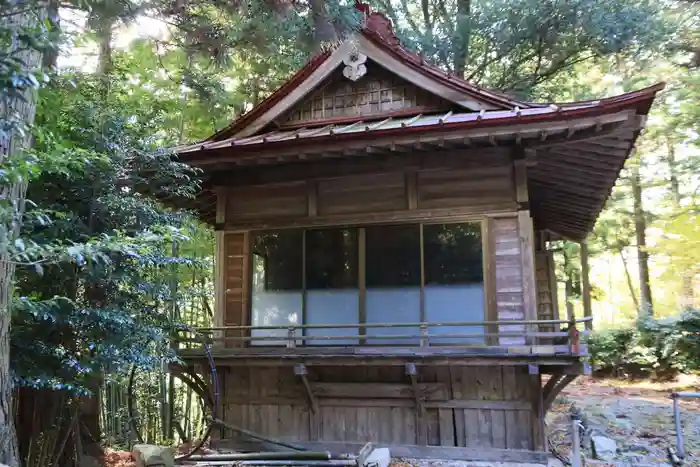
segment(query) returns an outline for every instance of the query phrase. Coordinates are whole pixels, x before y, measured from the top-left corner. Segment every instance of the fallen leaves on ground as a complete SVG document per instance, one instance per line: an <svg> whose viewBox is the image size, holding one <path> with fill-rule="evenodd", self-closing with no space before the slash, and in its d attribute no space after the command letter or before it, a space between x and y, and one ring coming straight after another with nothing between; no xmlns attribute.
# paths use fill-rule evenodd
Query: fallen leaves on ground
<svg viewBox="0 0 700 467"><path fill-rule="evenodd" d="M107 450L104 455L103 464L106 467L135 467L136 464L131 453L130 452L122 451Z"/></svg>

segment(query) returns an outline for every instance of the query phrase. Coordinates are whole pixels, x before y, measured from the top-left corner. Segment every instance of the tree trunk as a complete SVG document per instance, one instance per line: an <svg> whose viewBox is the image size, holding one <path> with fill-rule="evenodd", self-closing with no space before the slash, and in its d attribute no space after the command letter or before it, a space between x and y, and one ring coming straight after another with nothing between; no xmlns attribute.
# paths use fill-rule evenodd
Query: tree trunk
<svg viewBox="0 0 700 467"><path fill-rule="evenodd" d="M106 17L104 18L99 18L96 29L96 33L98 38L98 55L97 76L101 79L103 96L106 97L109 87L109 78L113 68L112 52L113 28L116 22L115 18Z"/></svg>
<svg viewBox="0 0 700 467"><path fill-rule="evenodd" d="M455 36L453 41L454 47L454 54L453 63L454 73L462 79L465 75L467 58L469 54L469 45L471 34L471 23L470 18L471 0L457 0L457 17L455 27Z"/></svg>
<svg viewBox="0 0 700 467"><path fill-rule="evenodd" d="M631 181L633 194L636 243L639 270L640 292L640 309L637 311L653 316L653 304L650 284L649 261L649 256L646 247L646 220L643 208L641 178L638 165L632 166L632 174Z"/></svg>
<svg viewBox="0 0 700 467"><path fill-rule="evenodd" d="M52 70L56 68L59 55L58 41L61 33L60 27L59 8L59 0L48 0L47 5L47 14L52 26L51 31L51 38L54 46L44 52L42 63L43 69Z"/></svg>
<svg viewBox="0 0 700 467"><path fill-rule="evenodd" d="M571 321L575 316L574 305L572 301L574 293L573 279L571 271L570 259L565 248L562 251L564 262L565 286L564 294L566 311L566 315L567 321Z"/></svg>
<svg viewBox="0 0 700 467"><path fill-rule="evenodd" d="M325 0L310 0L311 10L314 28L314 48L318 50L322 49L328 44L336 42L338 38L336 30L330 19L326 5Z"/></svg>
<svg viewBox="0 0 700 467"><path fill-rule="evenodd" d="M10 246L19 235L24 209L27 183L26 176L19 175L0 185L0 199L9 216L3 218L1 226L4 241L0 248L0 462L13 467L20 465L19 453L13 417L12 402L13 385L10 370L10 309L12 297L15 266L12 260ZM42 61L42 54L34 49L30 49L17 37L27 28L34 28L45 15L43 7L28 8L24 3L18 2L0 15L0 30L13 36L8 49L4 52L19 59L24 71L28 72L40 68ZM31 125L34 121L36 106L36 96L34 90L23 91L23 98L8 94L0 96L0 121L17 121L26 126ZM22 156L23 151L30 145L30 133L17 128L12 128L8 131L0 132L0 164L13 166L12 160Z"/></svg>
<svg viewBox="0 0 700 467"><path fill-rule="evenodd" d="M672 200L674 207L677 212L681 210L681 204L682 196L680 192L680 185L678 175L678 170L677 163L675 159L675 146L671 140L667 138L667 162L669 169L670 178L669 182ZM693 280L694 278L694 272L692 269L681 272L682 286L680 304L682 309L691 309L694 305L695 301Z"/></svg>
<svg viewBox="0 0 700 467"><path fill-rule="evenodd" d="M637 298L632 279L628 266L627 261L621 248L617 250L622 261L627 283L630 293L632 299L636 310L640 310L639 302Z"/></svg>

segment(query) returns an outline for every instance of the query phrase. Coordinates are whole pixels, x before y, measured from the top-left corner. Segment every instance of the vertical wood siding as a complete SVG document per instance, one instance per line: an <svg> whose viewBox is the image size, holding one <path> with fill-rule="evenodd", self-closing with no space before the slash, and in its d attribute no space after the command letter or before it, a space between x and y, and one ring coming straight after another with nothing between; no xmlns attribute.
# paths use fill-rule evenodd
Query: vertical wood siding
<svg viewBox="0 0 700 467"><path fill-rule="evenodd" d="M536 281L537 291L538 319L543 320L556 320L559 318L556 290L555 291L556 283L553 258L553 252L549 251L538 251L536 254ZM538 328L544 332L554 331L556 326L548 325L542 325Z"/></svg>
<svg viewBox="0 0 700 467"><path fill-rule="evenodd" d="M427 407L422 418L409 391L403 389L411 386L401 366L367 367L309 367L309 383L317 398L319 409L316 414L312 411L306 391L291 366L278 367L232 367L222 375L225 398L223 402L225 416L228 421L250 430L287 440L302 441L317 441L372 442L391 444L409 444L504 449L543 449L538 438L537 398L541 397L539 384L533 384L526 367L516 366L477 367L418 367L419 383L441 389L427 396L428 403L442 407ZM234 433L224 432L223 440L236 440ZM375 391L361 390L367 384L374 384Z"/></svg>
<svg viewBox="0 0 700 467"><path fill-rule="evenodd" d="M237 326L246 325L249 307L249 267L250 257L249 252L250 242L248 233L226 233L223 240L224 256L225 260L224 279L225 286L223 291L224 295L223 299L225 304L224 308L223 325L228 326ZM242 343L235 341L226 341L226 347L238 346ZM231 331L227 331L227 337L232 337Z"/></svg>
<svg viewBox="0 0 700 467"><path fill-rule="evenodd" d="M525 314L523 298L523 281L520 246L517 219L513 217L493 219L492 224L495 247L495 287L497 316L499 321L518 320L525 320ZM524 325L500 325L499 332L524 332ZM500 337L499 341L503 344L524 344L526 339L519 337Z"/></svg>

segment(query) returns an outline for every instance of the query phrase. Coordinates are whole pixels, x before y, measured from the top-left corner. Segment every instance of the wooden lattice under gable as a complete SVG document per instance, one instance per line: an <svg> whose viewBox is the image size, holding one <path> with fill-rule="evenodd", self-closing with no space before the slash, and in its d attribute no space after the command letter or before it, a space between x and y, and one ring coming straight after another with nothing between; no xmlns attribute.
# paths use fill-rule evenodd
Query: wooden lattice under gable
<svg viewBox="0 0 700 467"><path fill-rule="evenodd" d="M317 90L277 120L280 127L298 126L318 121L337 120L356 117L377 117L388 114L430 113L450 110L454 105L450 102L414 85L376 64L368 62L366 75L354 82L343 76L342 67L337 70L321 84Z"/></svg>

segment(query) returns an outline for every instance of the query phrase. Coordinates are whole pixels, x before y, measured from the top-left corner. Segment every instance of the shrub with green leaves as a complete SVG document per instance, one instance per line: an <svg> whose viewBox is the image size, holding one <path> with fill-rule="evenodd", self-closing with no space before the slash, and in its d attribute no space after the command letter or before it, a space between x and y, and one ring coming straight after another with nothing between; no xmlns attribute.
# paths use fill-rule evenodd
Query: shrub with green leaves
<svg viewBox="0 0 700 467"><path fill-rule="evenodd" d="M656 319L649 317L640 318L634 325L628 327L602 330L594 333L588 340L592 363L596 373L621 377L640 377L651 376L659 378L669 378L681 372L700 370L700 310L689 310L671 318Z"/></svg>

